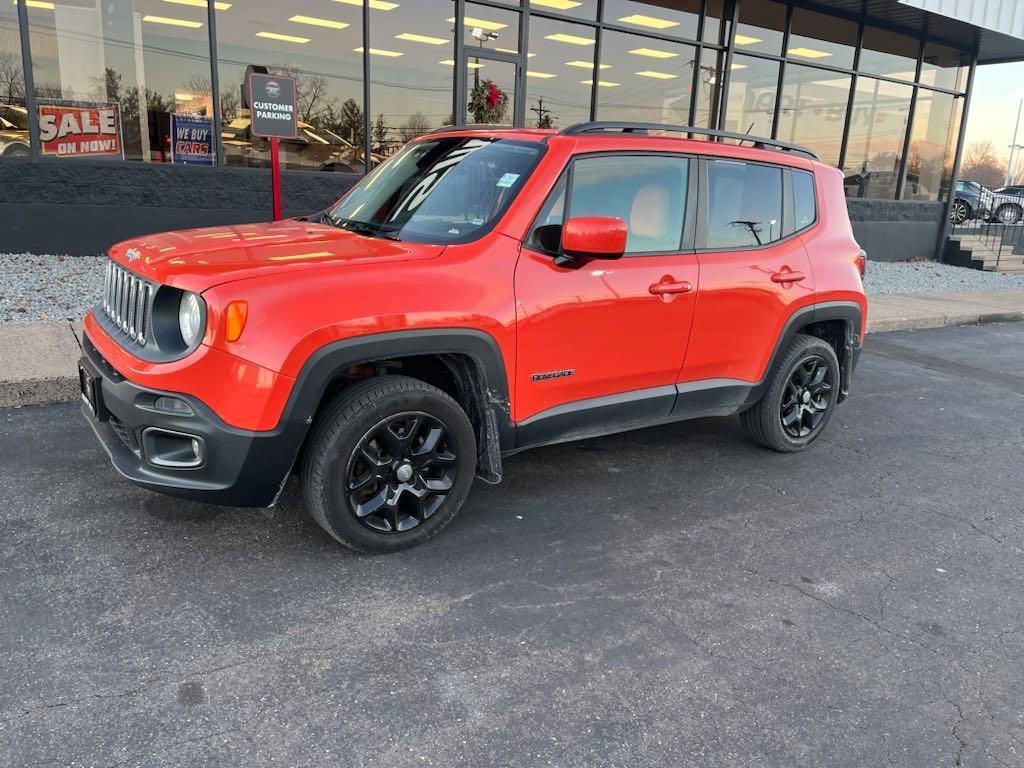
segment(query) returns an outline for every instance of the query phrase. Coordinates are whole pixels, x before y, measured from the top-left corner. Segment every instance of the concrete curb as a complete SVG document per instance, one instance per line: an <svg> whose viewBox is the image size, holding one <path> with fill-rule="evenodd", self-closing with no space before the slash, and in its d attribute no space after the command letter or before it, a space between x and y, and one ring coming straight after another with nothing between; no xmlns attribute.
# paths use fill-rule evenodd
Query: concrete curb
<svg viewBox="0 0 1024 768"><path fill-rule="evenodd" d="M55 323L51 324L0 324L0 408L76 401L79 397L77 360L80 355L80 324ZM888 295L869 297L869 333L917 330L941 327L1024 320L1024 291L992 291L965 293Z"/></svg>

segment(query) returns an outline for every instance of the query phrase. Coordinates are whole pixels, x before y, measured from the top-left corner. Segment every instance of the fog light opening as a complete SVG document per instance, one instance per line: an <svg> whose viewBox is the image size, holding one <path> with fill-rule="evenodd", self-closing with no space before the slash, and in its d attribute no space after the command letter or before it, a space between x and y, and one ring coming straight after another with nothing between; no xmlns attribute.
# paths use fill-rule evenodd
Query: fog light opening
<svg viewBox="0 0 1024 768"><path fill-rule="evenodd" d="M205 461L205 443L201 437L154 427L143 430L142 439L145 458L150 463L158 467L177 469L193 469L202 466Z"/></svg>

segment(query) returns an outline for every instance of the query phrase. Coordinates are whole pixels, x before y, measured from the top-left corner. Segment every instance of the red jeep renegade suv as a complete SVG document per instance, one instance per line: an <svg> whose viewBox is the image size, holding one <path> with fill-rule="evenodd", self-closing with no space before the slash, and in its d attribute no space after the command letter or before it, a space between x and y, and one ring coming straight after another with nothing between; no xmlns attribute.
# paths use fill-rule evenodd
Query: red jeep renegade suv
<svg viewBox="0 0 1024 768"><path fill-rule="evenodd" d="M152 490L229 505L272 506L293 469L298 472L310 514L338 541L360 551L390 551L427 541L455 517L476 475L491 484L502 478L502 456L530 447L696 417L737 414L754 440L778 451L797 451L817 440L848 391L865 329L864 256L851 234L840 171L821 163L807 149L768 140L685 127L587 122L559 131L452 127L415 139L322 214L275 223L218 227L140 237L110 249L103 300L86 316L81 377L84 413L122 475Z"/></svg>

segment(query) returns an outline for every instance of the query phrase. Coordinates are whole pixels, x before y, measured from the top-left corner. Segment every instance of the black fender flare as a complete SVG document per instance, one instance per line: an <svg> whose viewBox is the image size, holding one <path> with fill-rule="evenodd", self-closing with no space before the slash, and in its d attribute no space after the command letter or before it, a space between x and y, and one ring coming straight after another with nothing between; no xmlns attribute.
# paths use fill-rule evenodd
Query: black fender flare
<svg viewBox="0 0 1024 768"><path fill-rule="evenodd" d="M838 320L843 321L844 331L841 347L837 352L840 364L841 380L839 402L845 400L848 395L852 374L858 360L862 342L860 335L863 319L863 313L859 304L852 301L835 301L813 304L796 310L787 320L777 341L764 375L759 385L754 388L748 404L752 404L760 398L770 382L780 362L783 353L795 336L813 324L826 321Z"/></svg>
<svg viewBox="0 0 1024 768"><path fill-rule="evenodd" d="M465 356L472 361L475 388L483 393L482 402L477 403L483 417L482 445L478 446L478 474L488 482L497 482L501 477L500 447L514 443L514 431L510 421L509 381L500 347L490 334L470 328L436 328L377 333L332 342L316 350L303 365L281 417L277 430L283 439L282 449L288 450L293 467L327 389L339 373L357 365L414 356L435 355L449 364L453 356Z"/></svg>

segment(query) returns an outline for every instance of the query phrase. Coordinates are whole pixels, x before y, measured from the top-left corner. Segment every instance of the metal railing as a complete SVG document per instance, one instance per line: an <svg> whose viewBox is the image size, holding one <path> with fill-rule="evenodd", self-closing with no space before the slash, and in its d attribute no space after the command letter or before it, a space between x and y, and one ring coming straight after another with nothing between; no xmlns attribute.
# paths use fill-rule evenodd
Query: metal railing
<svg viewBox="0 0 1024 768"><path fill-rule="evenodd" d="M993 271L1024 268L1024 192L999 192L982 187L957 190L950 208L950 236L946 246L946 261L962 266Z"/></svg>

